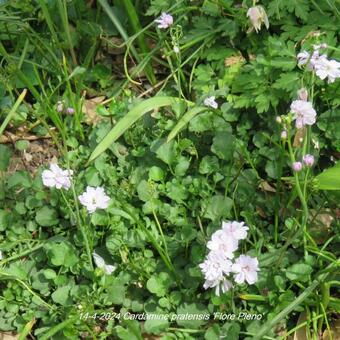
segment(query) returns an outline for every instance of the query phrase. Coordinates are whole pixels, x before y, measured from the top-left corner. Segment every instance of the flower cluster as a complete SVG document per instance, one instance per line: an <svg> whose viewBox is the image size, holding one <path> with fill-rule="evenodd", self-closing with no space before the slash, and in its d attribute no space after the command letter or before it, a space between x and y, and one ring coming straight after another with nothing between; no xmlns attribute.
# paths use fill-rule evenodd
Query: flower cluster
<svg viewBox="0 0 340 340"><path fill-rule="evenodd" d="M297 55L298 66L300 67L306 65L308 69L313 70L319 78L323 80L327 78L329 83L333 83L336 79L340 77L340 63L333 59L328 59L327 54L320 54L320 49L327 48L327 44L321 44L319 45L313 45L314 50L311 54L305 50L301 52Z"/></svg>
<svg viewBox="0 0 340 340"><path fill-rule="evenodd" d="M303 156L302 161L297 161L292 164L292 168L294 172L300 172L303 168L303 166L309 167L309 168L313 166L314 162L314 156L310 154L305 154L307 155Z"/></svg>
<svg viewBox="0 0 340 340"><path fill-rule="evenodd" d="M98 209L105 209L109 206L110 197L106 195L104 189L101 187L93 187L87 186L86 191L79 195L78 198L81 204L86 207L87 210L90 214L94 212ZM44 185L51 188L54 187L58 189L62 189L62 188L67 190L71 187L71 183L73 172L72 170L63 170L56 164L51 164L49 170L44 170L42 173L42 180Z"/></svg>
<svg viewBox="0 0 340 340"><path fill-rule="evenodd" d="M297 93L299 99L295 100L291 103L290 110L292 114L291 120L295 120L295 125L297 129L300 129L307 125L313 125L316 121L316 116L317 114L313 106L312 102L308 101L308 92L306 88L301 88ZM284 130L281 133L281 138L286 139L288 135L287 132L287 126L290 122L290 118L283 116L279 117L276 117L276 122L283 125Z"/></svg>
<svg viewBox="0 0 340 340"><path fill-rule="evenodd" d="M75 112L74 108L70 107L65 108L64 103L62 101L58 101L56 107L57 112L61 113L64 112L68 114L73 114Z"/></svg>
<svg viewBox="0 0 340 340"><path fill-rule="evenodd" d="M233 286L231 281L226 277L233 273L235 282L239 284L246 282L249 284L254 284L257 280L257 273L259 270L257 259L246 255L241 255L233 261L234 257L234 253L238 248L239 241L246 238L248 227L244 225L244 222L232 221L234 222L222 222L222 228L213 233L210 240L207 244L207 248L210 250L204 262L199 265L205 278L205 282L203 286L206 289L211 288L215 288L215 293L219 296L221 290L223 294Z"/></svg>

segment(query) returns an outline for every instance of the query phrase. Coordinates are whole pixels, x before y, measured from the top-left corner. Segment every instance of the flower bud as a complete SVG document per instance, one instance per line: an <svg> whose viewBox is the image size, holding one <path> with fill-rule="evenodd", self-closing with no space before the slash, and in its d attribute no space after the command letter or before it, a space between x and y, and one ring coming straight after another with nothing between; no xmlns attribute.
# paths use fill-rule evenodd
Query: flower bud
<svg viewBox="0 0 340 340"><path fill-rule="evenodd" d="M302 89L298 90L297 95L298 93L298 98L303 101L307 101L308 99L308 92L306 88L300 88Z"/></svg>
<svg viewBox="0 0 340 340"><path fill-rule="evenodd" d="M57 112L59 112L59 113L63 111L63 103L60 101L57 102L57 108L56 106Z"/></svg>
<svg viewBox="0 0 340 340"><path fill-rule="evenodd" d="M282 122L282 120L280 116L277 116L276 118L276 122L279 124L283 123Z"/></svg>
<svg viewBox="0 0 340 340"><path fill-rule="evenodd" d="M306 154L303 158L303 160L304 164L308 167L312 167L314 163L314 156L309 154Z"/></svg>
<svg viewBox="0 0 340 340"><path fill-rule="evenodd" d="M173 50L176 54L180 52L180 50L178 46L179 45L174 45Z"/></svg>
<svg viewBox="0 0 340 340"><path fill-rule="evenodd" d="M285 130L284 129L281 133L281 139L286 139L287 137L287 131Z"/></svg>
<svg viewBox="0 0 340 340"><path fill-rule="evenodd" d="M300 162L295 162L292 164L292 168L294 172L298 172L302 170L303 164Z"/></svg>

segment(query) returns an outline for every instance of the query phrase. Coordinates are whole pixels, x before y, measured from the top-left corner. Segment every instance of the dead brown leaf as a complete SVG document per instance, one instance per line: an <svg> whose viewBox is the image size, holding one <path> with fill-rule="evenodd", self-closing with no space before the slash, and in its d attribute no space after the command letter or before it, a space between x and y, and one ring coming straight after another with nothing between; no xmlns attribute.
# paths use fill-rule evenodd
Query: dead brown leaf
<svg viewBox="0 0 340 340"><path fill-rule="evenodd" d="M302 147L304 138L305 138L307 131L308 130L304 127L302 128L297 130L296 135L295 133L293 145L295 147Z"/></svg>
<svg viewBox="0 0 340 340"><path fill-rule="evenodd" d="M326 329L323 334L322 339L323 340L340 340L340 319L337 319L330 324L330 332Z"/></svg>
<svg viewBox="0 0 340 340"><path fill-rule="evenodd" d="M96 113L96 109L98 105L102 103L105 99L107 97L103 96L99 96L91 99L84 100L83 107L82 105L82 110L85 114L86 118L85 117L85 122L89 125L95 125L103 118Z"/></svg>
<svg viewBox="0 0 340 340"><path fill-rule="evenodd" d="M261 181L259 185L259 188L264 191L271 192L275 193L276 191L277 190L266 181Z"/></svg>
<svg viewBox="0 0 340 340"><path fill-rule="evenodd" d="M303 326L299 328L294 332L293 340L308 340L307 335L307 331L306 326ZM306 320L306 313L304 312L303 311L300 315L296 326L297 326L305 322Z"/></svg>
<svg viewBox="0 0 340 340"><path fill-rule="evenodd" d="M6 332L0 332L0 340L15 340L19 339L19 334L17 334Z"/></svg>
<svg viewBox="0 0 340 340"><path fill-rule="evenodd" d="M330 214L330 210L329 209L325 209L319 212L315 211L317 210L310 209L309 212L309 218L308 218L310 223L309 227L309 231L311 235L314 239L317 244L321 244L325 242L329 236L330 232L330 228L331 224L334 219L334 217Z"/></svg>

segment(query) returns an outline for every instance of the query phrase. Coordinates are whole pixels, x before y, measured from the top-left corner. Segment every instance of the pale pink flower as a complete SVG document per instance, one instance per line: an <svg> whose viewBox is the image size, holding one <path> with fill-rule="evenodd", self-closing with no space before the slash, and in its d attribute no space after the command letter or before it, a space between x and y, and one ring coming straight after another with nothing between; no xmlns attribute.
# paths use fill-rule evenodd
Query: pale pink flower
<svg viewBox="0 0 340 340"><path fill-rule="evenodd" d="M67 111L68 114L72 114L76 111L71 107L68 107L66 111Z"/></svg>
<svg viewBox="0 0 340 340"><path fill-rule="evenodd" d="M210 251L206 258L204 262L199 265L203 274L204 274L206 280L211 281L221 280L222 279L224 274L228 275L231 271L232 264L231 261L227 260L223 254L219 252L214 251Z"/></svg>
<svg viewBox="0 0 340 340"><path fill-rule="evenodd" d="M104 259L99 255L95 252L93 252L92 255L95 263L98 268L102 269L105 273L105 274L109 275L116 270L117 267L115 266L106 264Z"/></svg>
<svg viewBox="0 0 340 340"><path fill-rule="evenodd" d="M110 197L106 195L104 189L101 187L96 187L87 186L86 191L82 194L78 196L78 198L81 204L86 207L86 208L90 214L94 212L95 210L100 209L105 209L109 206Z"/></svg>
<svg viewBox="0 0 340 340"><path fill-rule="evenodd" d="M320 58L315 64L316 75L321 79L323 80L327 78L328 78L328 83L333 83L336 79L340 77L340 63L335 60L329 60L326 58Z"/></svg>
<svg viewBox="0 0 340 340"><path fill-rule="evenodd" d="M158 23L158 28L162 29L166 29L172 25L173 23L173 18L170 14L163 12L160 17L154 21L157 23Z"/></svg>
<svg viewBox="0 0 340 340"><path fill-rule="evenodd" d="M230 238L237 241L243 239L245 239L247 236L248 227L244 225L244 222L240 222L235 221L231 222L222 222L222 230L226 235L228 240Z"/></svg>
<svg viewBox="0 0 340 340"><path fill-rule="evenodd" d="M299 162L295 162L292 164L292 168L294 172L298 172L302 170L303 166L303 164L302 163L298 161Z"/></svg>
<svg viewBox="0 0 340 340"><path fill-rule="evenodd" d="M308 167L312 167L314 163L314 156L310 154L306 154L303 158L303 160L304 164Z"/></svg>
<svg viewBox="0 0 340 340"><path fill-rule="evenodd" d="M310 54L306 51L305 50L297 54L298 66L300 67L304 65L308 62L310 58Z"/></svg>
<svg viewBox="0 0 340 340"><path fill-rule="evenodd" d="M232 259L234 256L234 251L236 251L238 247L238 243L237 239L234 238L229 236L226 232L222 230L219 230L214 233L213 233L210 241L208 241L207 246L211 251L213 251L221 253L225 258Z"/></svg>
<svg viewBox="0 0 340 340"><path fill-rule="evenodd" d="M42 180L44 185L48 187L54 187L58 189L64 188L65 189L69 189L71 185L71 179L73 172L72 170L63 170L56 164L51 163L49 170L44 170L42 173Z"/></svg>
<svg viewBox="0 0 340 340"><path fill-rule="evenodd" d="M299 129L306 125L312 125L315 123L316 119L316 112L313 107L311 102L300 100L296 100L291 103L290 109L293 114L293 119L297 121L295 123L297 128Z"/></svg>
<svg viewBox="0 0 340 340"><path fill-rule="evenodd" d="M254 284L257 280L257 272L259 271L258 262L257 258L255 258L245 255L240 255L232 266L232 271L236 274L234 278L237 283L241 284L245 282L245 281L249 284Z"/></svg>
<svg viewBox="0 0 340 340"><path fill-rule="evenodd" d="M249 8L247 12L247 17L249 17L251 23L256 32L259 32L261 28L263 22L267 29L269 28L269 23L267 15L264 8L261 6L255 6L250 8Z"/></svg>
<svg viewBox="0 0 340 340"><path fill-rule="evenodd" d="M215 100L215 96L211 96L209 97L204 99L204 105L216 109L218 108L218 104Z"/></svg>

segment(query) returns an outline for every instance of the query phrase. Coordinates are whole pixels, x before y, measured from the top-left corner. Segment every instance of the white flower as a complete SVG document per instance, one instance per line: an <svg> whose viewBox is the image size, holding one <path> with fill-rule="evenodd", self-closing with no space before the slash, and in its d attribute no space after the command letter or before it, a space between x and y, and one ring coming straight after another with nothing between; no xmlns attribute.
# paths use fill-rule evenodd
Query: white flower
<svg viewBox="0 0 340 340"><path fill-rule="evenodd" d="M249 256L245 255L240 255L232 266L232 271L236 274L234 278L237 283L241 284L245 282L245 281L249 284L254 284L257 280L257 271L259 271L258 262L258 260Z"/></svg>
<svg viewBox="0 0 340 340"><path fill-rule="evenodd" d="M297 120L296 121L296 127L299 129L306 125L312 125L315 123L316 119L316 112L313 107L311 102L299 100L296 100L292 102L290 109L293 114L293 119Z"/></svg>
<svg viewBox="0 0 340 340"><path fill-rule="evenodd" d="M219 230L214 233L213 233L210 241L208 241L207 246L211 251L219 252L220 253L227 259L227 258L232 259L234 256L234 252L238 247L238 240L232 237L222 230Z"/></svg>
<svg viewBox="0 0 340 340"><path fill-rule="evenodd" d="M231 282L225 278L221 278L223 279L210 280L206 280L203 286L204 289L213 288L215 287L215 294L218 296L220 296L220 290L224 293L233 287Z"/></svg>
<svg viewBox="0 0 340 340"><path fill-rule="evenodd" d="M66 188L64 189L69 189L71 185L71 177L74 171L70 170L63 170L56 164L50 164L50 169L48 170L44 170L42 173L42 180L44 185L48 187L56 187L57 189Z"/></svg>
<svg viewBox="0 0 340 340"><path fill-rule="evenodd" d="M1 249L0 251L0 260L4 259L3 258L3 255Z"/></svg>
<svg viewBox="0 0 340 340"><path fill-rule="evenodd" d="M106 195L104 189L101 187L96 187L96 188L89 186L87 186L86 191L82 194L78 196L80 203L84 206L85 206L89 213L93 213L96 209L105 209L109 206L110 197Z"/></svg>
<svg viewBox="0 0 340 340"><path fill-rule="evenodd" d="M111 265L107 265L104 260L101 256L94 252L93 251L92 257L93 255L94 261L97 267L103 270L104 270L105 273L109 275L116 270L116 266Z"/></svg>
<svg viewBox="0 0 340 340"><path fill-rule="evenodd" d="M159 18L154 21L157 23L158 23L158 28L162 29L166 29L172 25L173 23L173 17L169 14L163 12Z"/></svg>
<svg viewBox="0 0 340 340"><path fill-rule="evenodd" d="M250 20L252 25L255 29L256 32L260 31L262 23L264 23L267 29L269 28L269 23L267 15L263 7L261 6L256 6L248 9L247 14L247 18L248 16Z"/></svg>
<svg viewBox="0 0 340 340"><path fill-rule="evenodd" d="M231 238L238 241L239 240L244 239L247 237L247 233L248 227L244 225L244 222L240 222L235 221L231 222L222 222L222 228L223 232L227 235L228 239Z"/></svg>
<svg viewBox="0 0 340 340"><path fill-rule="evenodd" d="M204 105L216 109L218 108L218 104L215 100L215 96L213 96L206 98L204 101Z"/></svg>
<svg viewBox="0 0 340 340"><path fill-rule="evenodd" d="M328 83L333 83L336 79L340 77L340 63L335 60L329 60L326 58L322 58L320 57L315 63L314 67L315 67L316 74L319 78L323 80L327 78L328 78Z"/></svg>
<svg viewBox="0 0 340 340"><path fill-rule="evenodd" d="M231 271L232 262L225 258L225 257L222 253L214 251L210 251L206 258L204 262L199 265L203 274L204 274L206 280L211 281L221 280L222 279L224 274L229 274Z"/></svg>

